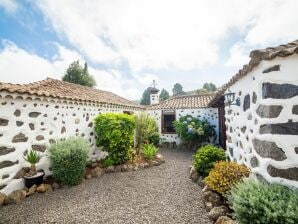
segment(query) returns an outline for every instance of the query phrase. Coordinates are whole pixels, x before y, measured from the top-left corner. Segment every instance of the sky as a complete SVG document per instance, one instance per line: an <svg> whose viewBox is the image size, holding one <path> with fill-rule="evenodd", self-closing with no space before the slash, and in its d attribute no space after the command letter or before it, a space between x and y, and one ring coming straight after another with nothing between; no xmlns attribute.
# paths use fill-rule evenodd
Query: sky
<svg viewBox="0 0 298 224"><path fill-rule="evenodd" d="M181 83L185 91L195 90L202 87L205 82L212 82L219 86L225 84L245 64L249 62L249 52L253 50L283 44L298 39L298 0L116 0L0 0L0 82L21 83L27 83L44 79L48 77L61 79L70 63L78 59L82 63L87 62L89 66L89 73L95 77L97 84L96 88L110 91L132 100L140 99L143 91L156 79L159 89L166 88L171 94L174 83Z"/></svg>

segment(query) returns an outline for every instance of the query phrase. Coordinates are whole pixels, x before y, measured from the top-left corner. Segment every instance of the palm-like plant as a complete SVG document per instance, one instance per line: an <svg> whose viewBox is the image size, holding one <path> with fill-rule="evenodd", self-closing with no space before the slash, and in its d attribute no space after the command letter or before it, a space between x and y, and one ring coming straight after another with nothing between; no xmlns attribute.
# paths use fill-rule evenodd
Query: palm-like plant
<svg viewBox="0 0 298 224"><path fill-rule="evenodd" d="M36 168L35 164L38 163L41 157L36 151L32 150L29 152L28 152L24 158L25 160L31 164L31 170L35 175L36 173Z"/></svg>

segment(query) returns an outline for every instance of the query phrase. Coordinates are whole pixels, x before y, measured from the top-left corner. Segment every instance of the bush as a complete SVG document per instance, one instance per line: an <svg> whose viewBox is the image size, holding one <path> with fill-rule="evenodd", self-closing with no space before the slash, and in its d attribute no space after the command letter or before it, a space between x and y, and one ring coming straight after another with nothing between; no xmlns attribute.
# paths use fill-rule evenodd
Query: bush
<svg viewBox="0 0 298 224"><path fill-rule="evenodd" d="M291 224L298 223L298 190L292 190L283 186L275 184L270 185L270 184L260 182L256 182L251 180L248 180L240 183L230 191L230 195L228 197L234 211L234 215L237 220L240 224L248 224L252 223L267 224Z"/></svg>
<svg viewBox="0 0 298 224"><path fill-rule="evenodd" d="M205 182L209 188L221 194L224 194L228 192L234 186L238 183L244 178L249 176L250 172L250 171L246 166L238 164L234 162L220 161L214 164L214 168L210 171L209 176L205 178Z"/></svg>
<svg viewBox="0 0 298 224"><path fill-rule="evenodd" d="M150 117L148 114L144 113L140 113L140 114L136 116L136 130L135 134L136 146L137 150L141 148L144 143L151 143L157 146L159 144L160 138L158 127L156 120Z"/></svg>
<svg viewBox="0 0 298 224"><path fill-rule="evenodd" d="M113 160L115 165L121 164L125 162L129 159L129 155L128 151L133 145L133 141L135 124L135 120L132 115L122 114L107 113L98 115L95 119L95 124L96 140L97 146L103 146L103 150L109 153L108 157Z"/></svg>
<svg viewBox="0 0 298 224"><path fill-rule="evenodd" d="M79 184L84 174L88 156L88 145L86 141L82 138L78 137L79 138L71 137L66 140L62 140L57 142L58 143L51 144L49 151L49 157L51 166L53 173L54 178L58 181L64 184L71 185L75 185Z"/></svg>
<svg viewBox="0 0 298 224"><path fill-rule="evenodd" d="M194 160L193 165L198 172L202 175L207 177L210 171L213 167L214 163L221 160L226 160L226 155L224 150L213 145L205 145L207 146L200 147L197 151L195 155L193 157Z"/></svg>
<svg viewBox="0 0 298 224"><path fill-rule="evenodd" d="M103 165L106 167L114 165L115 163L113 159L109 157L105 158L103 161Z"/></svg>
<svg viewBox="0 0 298 224"><path fill-rule="evenodd" d="M174 127L176 132L183 142L191 143L194 145L199 143L208 142L209 138L214 137L216 138L216 133L214 127L214 125L212 125L206 120L201 120L190 115L185 115L187 116L181 116L178 121L174 121Z"/></svg>
<svg viewBox="0 0 298 224"><path fill-rule="evenodd" d="M142 152L145 159L152 160L157 153L159 149L157 148L152 144L145 144L144 146L143 144Z"/></svg>

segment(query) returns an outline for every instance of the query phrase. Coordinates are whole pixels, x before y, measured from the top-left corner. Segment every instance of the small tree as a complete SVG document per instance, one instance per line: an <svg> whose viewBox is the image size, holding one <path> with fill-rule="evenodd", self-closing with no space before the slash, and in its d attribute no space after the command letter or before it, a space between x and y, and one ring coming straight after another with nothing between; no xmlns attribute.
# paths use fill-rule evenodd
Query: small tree
<svg viewBox="0 0 298 224"><path fill-rule="evenodd" d="M163 101L168 99L169 97L169 92L167 90L163 89L162 90L159 96L160 101Z"/></svg>
<svg viewBox="0 0 298 224"><path fill-rule="evenodd" d="M147 87L149 88L145 89L142 95L142 98L140 102L141 105L150 105L150 91L151 87Z"/></svg>
<svg viewBox="0 0 298 224"><path fill-rule="evenodd" d="M66 72L62 78L62 80L68 82L77 84L89 87L93 87L97 84L96 83L93 76L90 75L88 71L88 67L87 63L84 64L84 68L79 64L79 60L77 61L75 61L72 63L70 65L66 71Z"/></svg>
<svg viewBox="0 0 298 224"><path fill-rule="evenodd" d="M139 153L139 151L144 143L151 143L156 144L155 140L156 138L158 142L159 141L159 137L158 126L156 120L152 118L147 114L146 113L142 113L135 117L136 124L135 133L135 137L136 145L135 145L137 152L138 155Z"/></svg>
<svg viewBox="0 0 298 224"><path fill-rule="evenodd" d="M175 96L184 95L185 93L183 90L183 88L181 84L180 83L176 83L173 88L172 90L173 92L173 96Z"/></svg>
<svg viewBox="0 0 298 224"><path fill-rule="evenodd" d="M210 92L216 91L217 89L216 85L210 82L211 83L204 83L203 88L204 89L208 90Z"/></svg>

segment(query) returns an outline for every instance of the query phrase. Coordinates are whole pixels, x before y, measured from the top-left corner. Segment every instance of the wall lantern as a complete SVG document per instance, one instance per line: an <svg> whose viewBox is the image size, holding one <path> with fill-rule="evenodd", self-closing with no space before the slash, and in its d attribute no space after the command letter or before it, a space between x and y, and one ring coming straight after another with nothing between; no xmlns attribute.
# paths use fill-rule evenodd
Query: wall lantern
<svg viewBox="0 0 298 224"><path fill-rule="evenodd" d="M230 107L231 105L235 105L240 106L240 100L239 96L235 101L235 93L234 93L229 90L228 89L228 93L224 94L225 100L225 105L228 105Z"/></svg>

